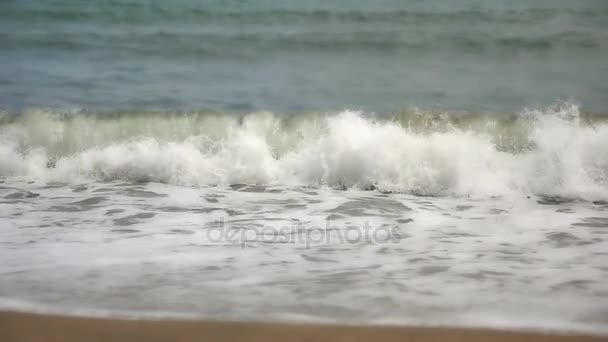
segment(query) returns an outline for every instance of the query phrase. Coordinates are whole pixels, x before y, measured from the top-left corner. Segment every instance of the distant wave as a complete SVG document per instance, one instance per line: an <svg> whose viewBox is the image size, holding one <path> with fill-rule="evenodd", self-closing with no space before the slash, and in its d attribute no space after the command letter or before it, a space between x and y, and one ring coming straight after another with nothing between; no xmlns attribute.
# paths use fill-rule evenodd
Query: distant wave
<svg viewBox="0 0 608 342"><path fill-rule="evenodd" d="M354 10L334 8L312 9L282 7L278 4L260 9L251 4L242 8L232 8L224 6L202 6L195 3L181 3L177 5L161 2L108 2L75 6L64 3L53 6L44 3L14 4L0 4L0 47L11 50L20 48L55 49L68 51L94 49L115 50L125 54L159 54L201 57L249 57L265 52L298 50L343 52L347 50L392 51L448 51L482 53L495 52L499 54L516 51L584 50L608 48L606 37L608 6L572 8L482 9L470 8L406 10L399 6L392 9L379 7Z"/></svg>
<svg viewBox="0 0 608 342"><path fill-rule="evenodd" d="M176 6L159 3L146 5L119 3L114 2L110 4L100 4L96 6L63 7L59 6L4 7L4 14L0 16L13 20L27 20L67 22L71 21L80 22L92 21L107 22L129 22L133 24L154 23L170 20L177 20L190 23L202 20L227 24L228 22L244 24L297 24L302 22L313 23L337 22L341 24L348 23L366 23L379 22L404 24L411 23L424 24L453 23L512 23L516 24L539 23L562 17L577 18L581 20L602 20L608 13L608 8L595 9L581 8L528 8L524 10L509 9L505 10L483 10L479 9L455 10L439 10L433 11L394 9L390 10L299 9L279 8L265 8L261 10L246 9L230 10L218 8L212 9L202 6L186 5Z"/></svg>
<svg viewBox="0 0 608 342"><path fill-rule="evenodd" d="M13 47L52 48L70 50L84 50L109 46L124 53L145 54L153 53L174 56L225 56L236 57L241 55L254 54L258 51L326 51L343 52L347 50L392 51L400 50L412 52L435 51L451 51L483 53L525 51L548 51L554 49L588 49L607 48L605 41L600 36L589 33L575 32L522 36L514 34L497 34L471 33L466 35L448 32L427 32L418 35L388 30L340 32L329 32L315 31L286 33L264 32L231 33L183 32L164 30L153 32L139 32L135 31L127 35L121 34L90 32L56 33L33 33L0 34L0 46Z"/></svg>
<svg viewBox="0 0 608 342"><path fill-rule="evenodd" d="M320 186L371 189L429 195L497 196L512 194L562 195L589 198L608 198L608 124L605 119L583 117L575 105L561 104L545 110L527 110L513 116L482 114L443 114L407 111L388 119L379 118L352 111L329 114L313 113L285 116L264 112L240 116L216 113L142 113L88 114L33 110L18 116L5 115L0 124L0 177L12 179L74 182L83 181L146 181L188 185L215 185L239 183Z"/></svg>

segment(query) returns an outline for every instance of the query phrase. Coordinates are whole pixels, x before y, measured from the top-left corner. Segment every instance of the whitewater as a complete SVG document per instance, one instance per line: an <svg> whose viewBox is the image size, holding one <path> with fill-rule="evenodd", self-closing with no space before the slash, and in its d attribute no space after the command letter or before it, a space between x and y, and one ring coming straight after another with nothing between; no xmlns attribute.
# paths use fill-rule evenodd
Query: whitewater
<svg viewBox="0 0 608 342"><path fill-rule="evenodd" d="M188 186L246 184L371 189L382 191L434 196L471 196L480 198L513 194L559 196L597 200L608 198L608 123L600 116L583 116L576 105L563 103L544 109L528 109L512 115L428 113L411 109L386 118L349 110L333 113L309 113L290 116L263 112L240 115L223 115L215 113L122 113L108 114L57 112L49 110L32 110L18 116L5 115L0 124L0 175L8 181L38 181L74 183L92 181L155 182Z"/></svg>
<svg viewBox="0 0 608 342"><path fill-rule="evenodd" d="M352 110L290 114L265 112L238 114L210 112L101 112L36 109L1 116L0 127L0 309L116 317L199 318L249 320L333 322L356 324L411 324L543 329L606 333L608 305L608 239L608 123L604 115L584 113L575 104L564 102L549 107L504 114L405 110L388 116Z"/></svg>

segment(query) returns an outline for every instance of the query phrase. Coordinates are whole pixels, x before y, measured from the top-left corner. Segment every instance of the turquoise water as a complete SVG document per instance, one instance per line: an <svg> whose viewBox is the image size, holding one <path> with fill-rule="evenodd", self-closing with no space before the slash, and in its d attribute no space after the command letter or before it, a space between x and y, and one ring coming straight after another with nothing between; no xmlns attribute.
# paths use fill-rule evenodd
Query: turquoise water
<svg viewBox="0 0 608 342"><path fill-rule="evenodd" d="M173 1L169 2L136 0L90 2L70 0L36 1L0 1L0 109L14 113L30 107L83 108L96 110L159 109L189 109L246 112L260 109L278 112L331 111L348 108L377 112L389 112L415 107L432 110L509 112L532 106L544 106L562 99L579 103L584 111L603 112L608 104L608 1L414 1Z"/></svg>

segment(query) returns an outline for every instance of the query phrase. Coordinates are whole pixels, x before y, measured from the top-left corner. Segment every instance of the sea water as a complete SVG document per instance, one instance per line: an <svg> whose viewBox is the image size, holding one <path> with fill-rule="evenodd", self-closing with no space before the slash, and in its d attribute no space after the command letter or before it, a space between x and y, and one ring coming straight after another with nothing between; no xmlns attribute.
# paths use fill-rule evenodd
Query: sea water
<svg viewBox="0 0 608 342"><path fill-rule="evenodd" d="M607 49L608 5L602 1L448 1L341 1L319 2L273 1L137 1L87 2L61 0L53 1L7 1L0 3L0 276L0 308L107 316L310 321L377 324L440 324L607 332L608 326L608 192Z"/></svg>

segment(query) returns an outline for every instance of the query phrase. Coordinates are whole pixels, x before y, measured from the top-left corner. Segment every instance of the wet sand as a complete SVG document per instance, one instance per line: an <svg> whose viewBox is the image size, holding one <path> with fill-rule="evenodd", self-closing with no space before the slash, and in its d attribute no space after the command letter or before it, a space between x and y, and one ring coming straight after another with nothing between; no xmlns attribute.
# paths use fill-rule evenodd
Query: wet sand
<svg viewBox="0 0 608 342"><path fill-rule="evenodd" d="M486 341L544 341L548 342L567 341L605 341L607 337L576 334L568 334L545 332L539 332L437 327L355 326L314 324L233 322L182 320L133 320L73 317L13 312L0 312L0 340L8 342L17 341L196 341L204 340L213 341L351 341Z"/></svg>

